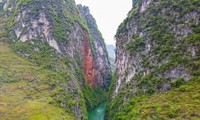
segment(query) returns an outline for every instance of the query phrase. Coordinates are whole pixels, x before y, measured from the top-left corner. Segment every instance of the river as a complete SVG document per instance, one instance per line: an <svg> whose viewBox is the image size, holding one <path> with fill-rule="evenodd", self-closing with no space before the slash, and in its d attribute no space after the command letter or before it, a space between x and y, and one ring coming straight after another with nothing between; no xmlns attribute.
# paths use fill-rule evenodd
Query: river
<svg viewBox="0 0 200 120"><path fill-rule="evenodd" d="M89 112L88 116L88 120L104 120L105 112L105 110L106 102L101 103L98 107L97 107L93 109L93 110Z"/></svg>

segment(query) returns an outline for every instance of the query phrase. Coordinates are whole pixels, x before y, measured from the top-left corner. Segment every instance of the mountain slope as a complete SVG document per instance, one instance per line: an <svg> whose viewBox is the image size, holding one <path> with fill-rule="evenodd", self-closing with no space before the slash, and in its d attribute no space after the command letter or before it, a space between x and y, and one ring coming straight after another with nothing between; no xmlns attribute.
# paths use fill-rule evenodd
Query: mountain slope
<svg viewBox="0 0 200 120"><path fill-rule="evenodd" d="M200 117L200 100L199 102L200 94L200 90L199 92L200 87L199 82L200 84L200 79L198 78L194 78L194 79L189 82L189 83L182 85L178 88L169 91L164 93L160 93L151 95L145 95L129 98L130 99L126 102L122 102L124 101L120 98L124 95L122 94L121 93L121 97L117 97L110 103L108 108L110 112L105 112L110 114L107 114L107 119L120 120L138 120L142 119L155 120L155 119L162 120L180 120L184 119L185 120L191 119L192 120L198 120ZM123 106L117 106L116 108L116 105L121 105L119 104L123 104Z"/></svg>
<svg viewBox="0 0 200 120"><path fill-rule="evenodd" d="M177 1L169 0L133 0L133 7L128 16L119 27L116 36L116 65L117 69L115 74L115 78L110 89L111 96L109 105L107 108L107 119L112 120L136 118L139 119L180 119L185 116L185 119L192 119L194 114L194 119L199 116L199 109L195 107L191 113L190 108L198 104L197 100L199 95L198 91L194 91L199 88L199 73L200 69L199 62L199 45L200 23L199 21L200 5L199 1L193 0L192 1L186 0ZM186 92L178 92L172 95L173 89L185 87L192 87L187 85L187 84L195 84L193 94L198 97L191 101L191 106L181 106L181 103L190 104L181 98L189 100L191 94ZM172 111L170 110L176 105L167 103L177 96L178 101L177 102L179 109ZM158 101L158 111L154 111L153 107L148 101L155 105ZM165 101L159 102L161 97L165 98L172 97ZM141 96L150 96L149 100L141 98ZM179 96L177 94L183 94L187 95L185 97ZM142 108L147 106L140 104L146 104L151 108ZM163 108L166 103L168 108ZM131 111L132 113L124 115ZM181 86L185 84L187 86ZM157 96L153 94L159 94Z"/></svg>
<svg viewBox="0 0 200 120"><path fill-rule="evenodd" d="M5 48L12 52L12 56L16 56L20 59L24 59L21 62L22 66L18 67L18 61L16 61L16 65L10 67L12 60L5 61L8 71L3 71L0 77L3 87L0 92L6 99L10 99L9 106L14 110L19 108L19 116L12 111L14 116L8 116L8 112L6 107L1 108L2 111L6 111L4 115L9 119L12 119L16 115L20 120L21 118L28 119L77 119L75 120L83 119L87 119L87 109L93 108L106 99L105 92L108 88L111 73L106 52L104 48L101 56L98 55L97 51L105 46L103 42L98 46L95 46L94 40L99 41L90 33L90 29L85 20L81 15L76 5L74 0L33 0L35 1L27 0L0 0L0 33L2 44L2 46L7 43L9 47ZM11 87L12 94L20 94L21 100L18 105L18 101L12 101L17 96L7 95L3 93L7 89L6 85ZM104 64L100 70L99 67L98 59L105 59ZM61 111L55 115L50 111ZM36 113L30 114L31 110L35 110ZM20 80L16 84L11 81ZM3 100L3 104L7 105L6 100ZM6 52L2 50L2 55L6 54ZM102 72L101 69L106 69L106 72ZM19 76L16 76L18 71L19 70ZM2 61L1 65L5 67ZM29 65L25 63L29 61ZM8 83L3 82L8 80ZM40 111L40 114L36 111Z"/></svg>
<svg viewBox="0 0 200 120"><path fill-rule="evenodd" d="M63 79L62 76L59 76L54 72L46 70L36 64L34 64L23 58L17 55L12 51L8 45L4 43L0 43L0 92L0 105L1 103L0 110L0 115L2 120L9 119L28 119L32 120L36 119L40 120L55 119L59 119L70 120L74 118L73 114L67 114L65 110L57 104L53 97L56 92L55 90L51 91L51 86L49 85L52 75L57 79ZM69 103L67 106L74 105ZM57 86L57 89L62 89Z"/></svg>

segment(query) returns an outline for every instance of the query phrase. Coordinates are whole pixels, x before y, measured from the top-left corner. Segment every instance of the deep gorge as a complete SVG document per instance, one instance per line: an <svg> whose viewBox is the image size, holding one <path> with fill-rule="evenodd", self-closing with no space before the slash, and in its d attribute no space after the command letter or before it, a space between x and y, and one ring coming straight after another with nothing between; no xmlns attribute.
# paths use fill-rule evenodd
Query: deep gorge
<svg viewBox="0 0 200 120"><path fill-rule="evenodd" d="M170 0L132 0L133 6L127 16L118 28L115 36L116 42L116 57L114 62L110 58L106 49L106 45L96 23L95 18L91 15L88 6L76 5L75 0L0 0L0 119L5 120L10 119L22 120L88 120L131 120L140 119L159 120L200 119L200 48L200 4L199 0L182 0L178 1Z"/></svg>

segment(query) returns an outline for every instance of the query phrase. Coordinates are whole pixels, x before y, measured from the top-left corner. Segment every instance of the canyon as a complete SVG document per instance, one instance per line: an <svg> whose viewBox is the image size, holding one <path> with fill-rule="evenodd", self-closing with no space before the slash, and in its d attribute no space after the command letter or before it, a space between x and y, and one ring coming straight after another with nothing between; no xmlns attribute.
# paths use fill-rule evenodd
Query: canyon
<svg viewBox="0 0 200 120"><path fill-rule="evenodd" d="M9 119L42 120L110 120L129 120L142 119L157 120L199 119L200 117L200 58L200 2L197 0L182 0L178 1L170 0L132 0L132 8L125 19L119 26L115 36L116 42L116 48L113 46L106 46L113 51L108 54L104 40L95 20L87 6L76 5L75 0L0 0L0 119L5 120Z"/></svg>

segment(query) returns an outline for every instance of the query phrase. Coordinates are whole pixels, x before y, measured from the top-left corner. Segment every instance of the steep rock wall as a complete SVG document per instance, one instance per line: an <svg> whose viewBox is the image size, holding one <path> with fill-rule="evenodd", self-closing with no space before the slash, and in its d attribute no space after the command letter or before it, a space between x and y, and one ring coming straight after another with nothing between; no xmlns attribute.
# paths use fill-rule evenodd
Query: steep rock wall
<svg viewBox="0 0 200 120"><path fill-rule="evenodd" d="M94 59L93 68L94 66L95 71L93 71L95 78L94 82L92 84L93 86L97 86L99 85L105 89L106 90L107 90L110 83L111 75L111 71L110 64L108 59L108 55L106 50L106 46L105 45L104 40L96 24L96 22L92 15L91 16L90 11L88 7L80 5L78 5L78 8L82 17L83 17L87 24L92 37L94 42L95 49L94 51L95 55L93 59Z"/></svg>
<svg viewBox="0 0 200 120"><path fill-rule="evenodd" d="M177 49L181 47L181 45L185 44L186 48L185 51L192 53L191 56L195 57L195 53L199 50L197 48L189 49L193 46L192 42L191 44L184 43L187 37L190 34L194 33L194 29L198 28L199 22L199 16L197 13L199 12L199 8L194 9L190 9L182 13L176 10L172 7L165 7L167 3L162 1L149 1L143 0L138 3L139 7L132 10L129 16L119 28L116 36L117 42L117 55L116 59L117 69L116 73L117 78L115 90L115 93L118 93L120 86L124 86L120 83L129 84L132 80L132 86L136 81L140 83L140 77L150 76L156 71L156 78L172 79L164 82L159 90L164 90L169 89L163 86L170 86L169 83L175 80L180 77L186 82L190 79L191 74L188 70L193 68L186 66L180 61L175 65L171 62L173 58L173 51L178 53L176 54L180 54L190 61L190 57L186 56L183 52ZM143 92L147 91L147 86L143 86L141 82ZM167 68L158 72L158 70L165 66L166 64ZM132 87L131 92L136 92L136 87ZM190 23L189 22L195 25L190 26L186 23ZM157 91L157 88L152 88L154 92ZM174 4L171 0L170 2L170 6ZM195 7L194 2L190 5ZM168 64L173 65L168 67ZM173 23L171 21L174 21L177 23ZM155 86L154 83L152 87L156 87ZM179 9L178 5L176 9ZM170 18L173 20L169 21Z"/></svg>
<svg viewBox="0 0 200 120"><path fill-rule="evenodd" d="M86 78L87 83L92 87L94 87L95 83L95 70L93 66L94 63L92 62L94 61L92 56L92 52L88 45L89 45L88 38L88 36L86 32L84 32L84 55L83 68L84 74Z"/></svg>
<svg viewBox="0 0 200 120"><path fill-rule="evenodd" d="M199 15L200 11L199 2L195 1L189 1L185 0L181 1L165 0L142 0L136 1L134 0L134 8L129 12L128 16L119 27L116 36L116 67L115 80L112 85L110 104L108 107L108 120L112 119L117 120L117 119L134 118L148 119L150 112L144 117L136 117L138 116L142 116L145 111L140 107L140 111L134 111L134 108L128 107L135 104L140 100L136 101L138 96L150 95L158 93L163 93L178 87L194 78L197 79L200 67L198 63L199 61L199 41L199 27L200 23L199 21L200 17ZM130 116L125 117L128 111L129 109ZM159 117L152 118L154 119ZM142 99L142 97L138 99Z"/></svg>

